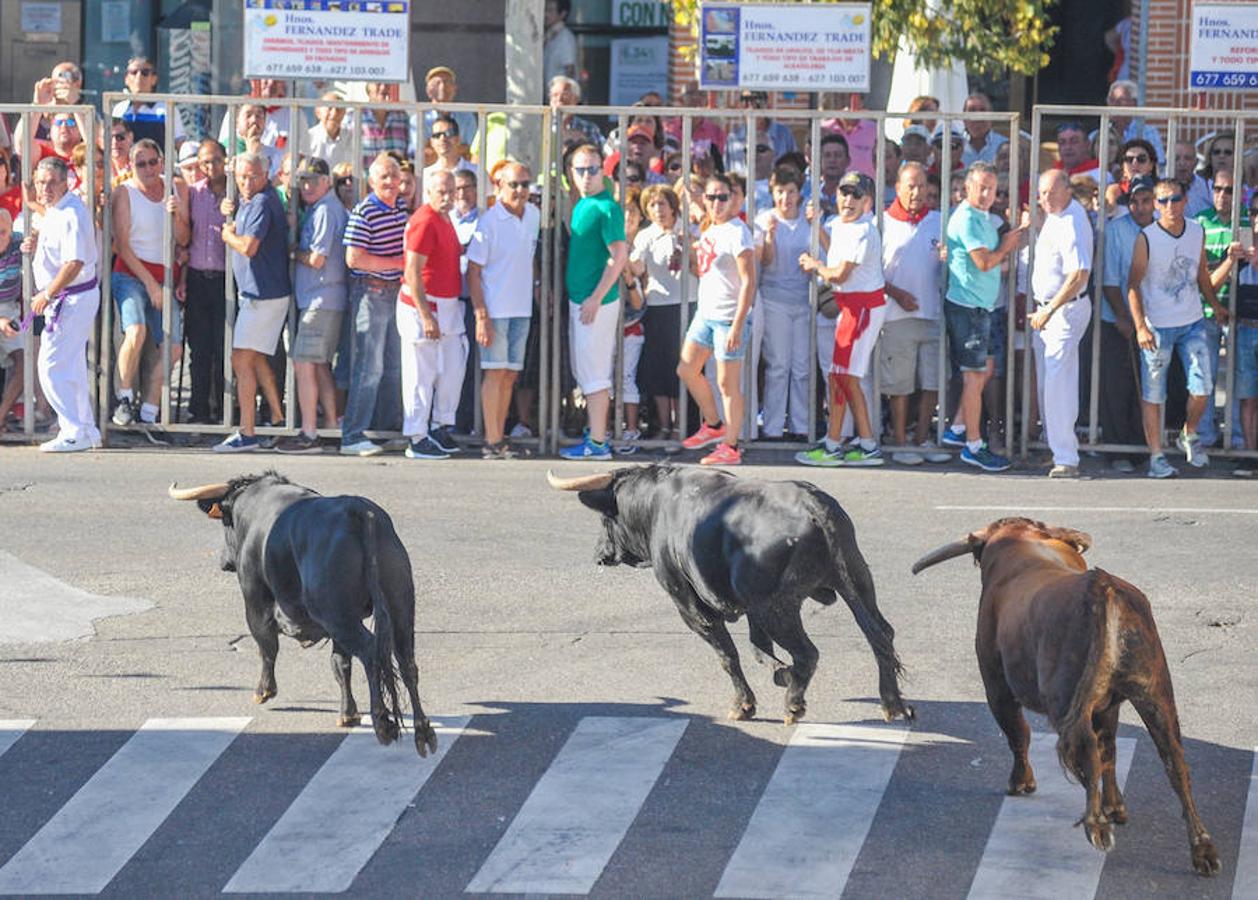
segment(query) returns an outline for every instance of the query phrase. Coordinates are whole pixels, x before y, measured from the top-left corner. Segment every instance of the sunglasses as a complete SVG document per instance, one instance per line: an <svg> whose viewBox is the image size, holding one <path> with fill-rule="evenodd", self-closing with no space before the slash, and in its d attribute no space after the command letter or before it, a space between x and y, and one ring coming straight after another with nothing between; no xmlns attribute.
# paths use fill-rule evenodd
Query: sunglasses
<svg viewBox="0 0 1258 900"><path fill-rule="evenodd" d="M154 70L149 67L145 67L141 68L127 68L127 75L129 76L140 75L146 77L150 76L154 74Z"/></svg>
<svg viewBox="0 0 1258 900"><path fill-rule="evenodd" d="M1169 204L1181 202L1185 199L1183 193L1159 197L1155 197L1155 202L1160 205L1169 205Z"/></svg>
<svg viewBox="0 0 1258 900"><path fill-rule="evenodd" d="M531 180L513 180L505 182L506 186L512 189L520 190L527 189L531 186Z"/></svg>
<svg viewBox="0 0 1258 900"><path fill-rule="evenodd" d="M1221 186L1217 185L1213 187L1213 191L1217 193L1222 193L1230 195L1234 193L1234 188L1231 186Z"/></svg>
<svg viewBox="0 0 1258 900"><path fill-rule="evenodd" d="M731 195L728 193L716 193L712 194L704 194L705 199L710 202L716 203L729 201Z"/></svg>
<svg viewBox="0 0 1258 900"><path fill-rule="evenodd" d="M53 119L52 124L55 127L77 127L77 121L72 117L58 117Z"/></svg>
<svg viewBox="0 0 1258 900"><path fill-rule="evenodd" d="M1211 149L1211 155L1217 155L1230 156L1234 155L1234 149L1220 147L1222 148L1215 148Z"/></svg>
<svg viewBox="0 0 1258 900"><path fill-rule="evenodd" d="M446 131L434 131L430 134L433 140L452 139L457 137L458 133L454 131L448 130Z"/></svg>
<svg viewBox="0 0 1258 900"><path fill-rule="evenodd" d="M769 145L757 145L756 150L757 153L765 153L772 152L773 148Z"/></svg>
<svg viewBox="0 0 1258 900"><path fill-rule="evenodd" d="M1129 164L1148 164L1150 157L1146 154L1133 154L1124 156L1124 161Z"/></svg>
<svg viewBox="0 0 1258 900"><path fill-rule="evenodd" d="M844 185L839 188L839 193L844 196L849 197L862 198L865 196L863 191L856 187Z"/></svg>
<svg viewBox="0 0 1258 900"><path fill-rule="evenodd" d="M337 188L353 184L353 176L339 176L334 180L334 184Z"/></svg>
<svg viewBox="0 0 1258 900"><path fill-rule="evenodd" d="M136 160L133 166L137 169L146 169L159 166L161 162L160 158L155 157L145 160Z"/></svg>
<svg viewBox="0 0 1258 900"><path fill-rule="evenodd" d="M681 171L683 165L679 162L675 162L668 165L668 171Z"/></svg>
<svg viewBox="0 0 1258 900"><path fill-rule="evenodd" d="M631 184L639 184L642 180L642 176L638 175L626 175L626 181Z"/></svg>
<svg viewBox="0 0 1258 900"><path fill-rule="evenodd" d="M581 166L577 166L573 165L572 170L576 175L584 177L592 177L601 173L601 165Z"/></svg>
<svg viewBox="0 0 1258 900"><path fill-rule="evenodd" d="M128 133L124 131L120 131L112 133L111 137L114 142L123 142L128 138Z"/></svg>

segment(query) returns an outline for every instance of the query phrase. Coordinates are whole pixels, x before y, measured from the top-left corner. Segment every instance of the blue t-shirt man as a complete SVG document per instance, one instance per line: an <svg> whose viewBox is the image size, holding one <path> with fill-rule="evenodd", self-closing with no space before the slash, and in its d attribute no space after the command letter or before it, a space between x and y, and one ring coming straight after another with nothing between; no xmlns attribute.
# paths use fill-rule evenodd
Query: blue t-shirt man
<svg viewBox="0 0 1258 900"><path fill-rule="evenodd" d="M970 251L981 248L993 251L999 247L1000 239L996 225L987 212L975 208L967 201L962 201L949 219L946 234L948 256L949 280L946 295L947 300L965 307L993 310L999 293L1001 274L999 265L985 272L980 270L971 257Z"/></svg>
<svg viewBox="0 0 1258 900"><path fill-rule="evenodd" d="M313 308L334 311L347 309L349 277L344 255L343 238L349 215L334 191L330 190L309 209L300 229L299 250L314 251L325 258L325 264L319 270L306 265L297 265L295 275L296 304L299 310Z"/></svg>
<svg viewBox="0 0 1258 900"><path fill-rule="evenodd" d="M268 183L264 189L239 206L234 219L236 234L241 237L251 237L259 240L258 250L251 258L239 253L231 254L234 278L239 295L244 299L265 300L287 298L292 292L288 263L288 245L287 222L284 207L272 185Z"/></svg>

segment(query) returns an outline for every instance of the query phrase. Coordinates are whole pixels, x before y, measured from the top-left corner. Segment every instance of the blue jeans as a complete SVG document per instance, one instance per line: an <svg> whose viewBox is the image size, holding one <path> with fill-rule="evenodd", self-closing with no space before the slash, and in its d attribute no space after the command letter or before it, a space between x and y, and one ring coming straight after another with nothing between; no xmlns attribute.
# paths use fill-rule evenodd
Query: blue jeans
<svg viewBox="0 0 1258 900"><path fill-rule="evenodd" d="M1210 375L1211 385L1218 385L1221 345L1223 338L1223 328L1214 317L1204 318L1204 329L1209 358ZM1219 436L1215 421L1216 415L1214 391L1212 389L1207 398L1205 409L1199 423L1197 432L1204 445L1212 445Z"/></svg>
<svg viewBox="0 0 1258 900"><path fill-rule="evenodd" d="M369 284L366 279L354 278L350 299L353 315L353 344L350 383L342 431L342 444L349 445L365 439L364 432L373 426L377 409L381 410L383 427L387 428L401 417L400 342L395 323L398 283L390 287Z"/></svg>

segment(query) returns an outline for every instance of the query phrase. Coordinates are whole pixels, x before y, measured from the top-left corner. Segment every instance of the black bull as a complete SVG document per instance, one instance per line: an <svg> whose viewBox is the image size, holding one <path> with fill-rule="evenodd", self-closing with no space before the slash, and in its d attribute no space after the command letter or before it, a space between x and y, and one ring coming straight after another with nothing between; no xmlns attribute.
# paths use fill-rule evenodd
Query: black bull
<svg viewBox="0 0 1258 900"><path fill-rule="evenodd" d="M810 483L742 481L722 471L653 465L580 478L560 478L548 473L548 481L555 489L578 491L581 503L602 514L603 533L596 551L597 564L649 567L673 599L685 623L716 651L737 692L730 718L747 719L755 715L756 699L741 670L738 654L725 624L746 615L757 660L774 665L774 683L786 688L786 724L794 724L805 713L805 692L816 668L819 653L804 631L800 610L806 596L828 606L843 596L874 653L879 671L879 693L885 718L913 718L913 710L902 699L897 681L902 670L893 645L894 630L877 609L873 578L858 548L852 522L834 499ZM789 667L774 655L775 643L792 657Z"/></svg>
<svg viewBox="0 0 1258 900"><path fill-rule="evenodd" d="M270 471L264 475L239 477L229 482L181 490L172 485L169 492L175 500L196 500L203 511L223 522L225 539L222 568L237 573L245 603L247 624L260 650L261 672L253 701L262 704L278 694L274 670L280 631L307 646L330 637L332 644L332 668L341 692L339 725L350 728L362 721L351 691L351 659L357 657L366 671L374 731L381 744L396 741L403 723L398 677L409 696L414 718L416 747L421 757L436 749L436 735L420 704L414 650L414 589L410 561L387 513L369 499L353 496L323 497ZM375 635L362 621L372 615Z"/></svg>

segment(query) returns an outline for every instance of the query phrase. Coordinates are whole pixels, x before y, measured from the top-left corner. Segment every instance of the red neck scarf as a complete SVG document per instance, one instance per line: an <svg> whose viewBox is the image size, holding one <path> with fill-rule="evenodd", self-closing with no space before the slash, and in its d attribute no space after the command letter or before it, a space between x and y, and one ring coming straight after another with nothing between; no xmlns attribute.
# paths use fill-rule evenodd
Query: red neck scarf
<svg viewBox="0 0 1258 900"><path fill-rule="evenodd" d="M1093 158L1085 161L1069 169L1067 173L1071 175L1082 174L1090 174L1092 171L1100 168L1100 164L1097 159ZM1063 169L1065 165L1059 160L1052 166L1057 169Z"/></svg>
<svg viewBox="0 0 1258 900"><path fill-rule="evenodd" d="M907 222L913 225L919 224L926 216L930 211L929 207L923 206L919 209L917 213L912 213L905 208L897 197L890 206L886 210L886 215L897 220Z"/></svg>

